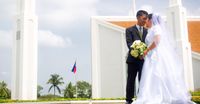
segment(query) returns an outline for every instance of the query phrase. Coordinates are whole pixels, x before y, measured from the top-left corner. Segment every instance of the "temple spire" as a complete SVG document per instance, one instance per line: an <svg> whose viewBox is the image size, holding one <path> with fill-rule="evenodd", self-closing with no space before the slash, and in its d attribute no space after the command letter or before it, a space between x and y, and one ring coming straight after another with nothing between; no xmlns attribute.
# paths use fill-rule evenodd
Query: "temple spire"
<svg viewBox="0 0 200 104"><path fill-rule="evenodd" d="M135 0L132 0L132 4L131 2L132 6L131 4L131 10L129 12L130 17L131 16L135 16L136 14L136 4Z"/></svg>
<svg viewBox="0 0 200 104"><path fill-rule="evenodd" d="M176 5L182 5L182 4L181 0L169 0L169 5L170 7Z"/></svg>
<svg viewBox="0 0 200 104"><path fill-rule="evenodd" d="M35 0L17 0L17 11L18 15L23 15L21 14L26 15L35 14Z"/></svg>
<svg viewBox="0 0 200 104"><path fill-rule="evenodd" d="M193 69L192 66L191 45L188 38L188 32L187 19L186 10L182 5L181 0L169 0L169 8L167 10L167 23L170 30L174 35L176 42L178 46L179 51L180 49L180 54L182 58L180 61L182 60L183 64L184 73L185 79L186 84L190 91L193 91L194 89Z"/></svg>

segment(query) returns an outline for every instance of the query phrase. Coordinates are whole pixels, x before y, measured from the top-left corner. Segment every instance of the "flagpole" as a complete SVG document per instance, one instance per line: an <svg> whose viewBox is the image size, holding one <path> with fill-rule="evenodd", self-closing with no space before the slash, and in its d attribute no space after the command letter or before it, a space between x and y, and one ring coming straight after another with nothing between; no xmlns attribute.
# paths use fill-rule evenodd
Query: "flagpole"
<svg viewBox="0 0 200 104"><path fill-rule="evenodd" d="M77 88L77 74L76 76L77 72L77 68L76 71L74 74L75 74L75 78L76 90L76 99L78 97ZM76 64L77 59L76 57L75 63L77 67L77 62Z"/></svg>
<svg viewBox="0 0 200 104"><path fill-rule="evenodd" d="M77 93L77 75L76 77L77 72L75 71L77 71L76 66L76 59L73 67L72 70L72 71L74 75L75 81L75 91L76 89L75 95L77 99L78 94Z"/></svg>
<svg viewBox="0 0 200 104"><path fill-rule="evenodd" d="M76 99L78 95L77 92L77 81L76 74L78 73L75 73L75 79L76 91Z"/></svg>

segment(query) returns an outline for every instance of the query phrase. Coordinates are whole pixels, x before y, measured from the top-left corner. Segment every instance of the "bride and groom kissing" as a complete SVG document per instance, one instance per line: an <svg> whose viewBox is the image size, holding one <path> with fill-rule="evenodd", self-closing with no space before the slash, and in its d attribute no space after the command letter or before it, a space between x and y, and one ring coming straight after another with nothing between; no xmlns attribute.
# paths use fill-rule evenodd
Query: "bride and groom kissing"
<svg viewBox="0 0 200 104"><path fill-rule="evenodd" d="M126 104L195 104L191 100L191 96L188 90L184 81L183 68L183 63L179 60L181 59L178 54L177 50L175 50L176 44L172 44L176 42L173 38L173 35L169 32L165 26L165 23L161 16L157 14L151 13L153 14L149 14L143 10L139 10L136 15L137 20L137 24L133 26L126 29L126 39L127 45L129 49L128 56L126 61L128 69L127 72L126 98ZM143 53L145 55L137 57L136 58L131 55L131 50L132 50L131 46L133 42L139 40L147 45L147 49ZM139 84L139 88L136 92L137 97L135 101L133 102L135 82L137 73L138 74Z"/></svg>

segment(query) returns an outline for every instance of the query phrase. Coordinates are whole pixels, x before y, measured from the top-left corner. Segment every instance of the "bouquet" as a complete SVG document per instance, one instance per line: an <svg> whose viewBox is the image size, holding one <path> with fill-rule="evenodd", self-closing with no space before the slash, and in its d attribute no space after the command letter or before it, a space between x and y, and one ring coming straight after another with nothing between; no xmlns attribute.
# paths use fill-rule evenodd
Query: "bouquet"
<svg viewBox="0 0 200 104"><path fill-rule="evenodd" d="M131 52L130 53L133 57L137 58L144 55L144 51L147 49L147 45L139 40L135 40L131 46Z"/></svg>

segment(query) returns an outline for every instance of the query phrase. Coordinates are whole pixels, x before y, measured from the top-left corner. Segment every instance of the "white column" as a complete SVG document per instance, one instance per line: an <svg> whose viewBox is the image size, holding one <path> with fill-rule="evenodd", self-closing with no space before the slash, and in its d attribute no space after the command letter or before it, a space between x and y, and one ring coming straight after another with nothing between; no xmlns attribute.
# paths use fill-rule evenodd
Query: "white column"
<svg viewBox="0 0 200 104"><path fill-rule="evenodd" d="M100 70L100 64L99 60L100 54L99 55L100 49L99 51L99 46L98 42L99 44L98 26L97 22L94 16L93 18L92 16L91 21L91 45L92 51L91 49L92 53L92 98L100 98L101 94L101 90L100 86L101 86L100 84L101 80L100 75L101 77L100 73L101 75Z"/></svg>
<svg viewBox="0 0 200 104"><path fill-rule="evenodd" d="M135 18L136 14L136 4L135 0L132 0L132 4L131 2L132 6L131 4L131 10L129 12L129 16L134 16Z"/></svg>
<svg viewBox="0 0 200 104"><path fill-rule="evenodd" d="M175 36L174 36L176 40L180 50L181 50L182 59L184 64L184 68L185 80L187 85L189 89L189 90L193 91L194 89L193 72L192 65L191 48L190 42L188 40L188 34L187 21L186 10L182 7L181 0L170 0L170 4L168 9L167 12L167 22L168 26Z"/></svg>
<svg viewBox="0 0 200 104"><path fill-rule="evenodd" d="M11 98L13 99L26 100L33 100L37 99L37 49L37 37L38 25L37 18L35 14L35 0L17 0L17 6L16 27L15 29L16 33L14 34L13 55L13 61L12 70L13 68L12 75L12 93Z"/></svg>

